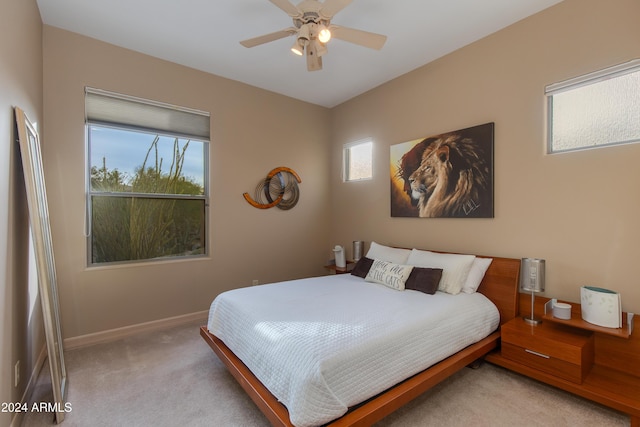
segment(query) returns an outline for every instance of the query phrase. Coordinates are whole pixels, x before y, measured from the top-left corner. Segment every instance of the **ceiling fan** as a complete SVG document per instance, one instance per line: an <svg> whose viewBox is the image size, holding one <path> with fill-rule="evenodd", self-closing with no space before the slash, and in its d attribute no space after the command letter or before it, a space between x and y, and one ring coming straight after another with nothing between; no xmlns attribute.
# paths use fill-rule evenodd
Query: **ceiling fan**
<svg viewBox="0 0 640 427"><path fill-rule="evenodd" d="M328 52L326 44L332 38L339 39L372 49L381 49L386 41L387 37L379 34L331 24L331 20L335 14L350 4L353 0L326 0L322 2L315 0L303 0L296 6L288 0L268 0L288 14L293 20L293 26L282 30L239 42L244 46L249 48L280 39L288 36L295 35L296 39L291 49L293 53L302 56L306 50L307 67L310 72L322 69L322 56Z"/></svg>

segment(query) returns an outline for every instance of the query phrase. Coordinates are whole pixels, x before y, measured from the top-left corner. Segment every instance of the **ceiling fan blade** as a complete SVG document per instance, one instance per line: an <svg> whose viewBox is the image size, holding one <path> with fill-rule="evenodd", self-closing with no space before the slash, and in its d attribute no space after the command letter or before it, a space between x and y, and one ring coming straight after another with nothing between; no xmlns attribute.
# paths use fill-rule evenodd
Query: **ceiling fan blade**
<svg viewBox="0 0 640 427"><path fill-rule="evenodd" d="M293 18L302 16L302 12L294 5L288 0L268 0L272 3Z"/></svg>
<svg viewBox="0 0 640 427"><path fill-rule="evenodd" d="M325 18L330 20L334 15L343 9L350 4L353 0L325 0L321 7L319 12L321 16Z"/></svg>
<svg viewBox="0 0 640 427"><path fill-rule="evenodd" d="M297 33L297 28L291 27L286 29L271 33L260 36L239 42L244 46L248 48L263 44L283 38Z"/></svg>
<svg viewBox="0 0 640 427"><path fill-rule="evenodd" d="M309 43L306 47L307 67L308 71L316 71L322 69L322 57L318 55L317 48L315 43Z"/></svg>
<svg viewBox="0 0 640 427"><path fill-rule="evenodd" d="M384 45L387 39L387 36L356 29L331 25L330 29L332 34L332 37L363 46L368 48L380 50Z"/></svg>

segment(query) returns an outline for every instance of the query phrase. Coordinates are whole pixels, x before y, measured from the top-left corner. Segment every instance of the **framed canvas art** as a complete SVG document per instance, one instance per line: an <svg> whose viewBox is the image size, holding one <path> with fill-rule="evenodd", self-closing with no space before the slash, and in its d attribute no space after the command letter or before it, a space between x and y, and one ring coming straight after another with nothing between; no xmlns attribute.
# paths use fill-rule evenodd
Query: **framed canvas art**
<svg viewBox="0 0 640 427"><path fill-rule="evenodd" d="M485 124L393 145L390 148L391 208L391 217L460 218L494 218L493 168L494 123Z"/></svg>

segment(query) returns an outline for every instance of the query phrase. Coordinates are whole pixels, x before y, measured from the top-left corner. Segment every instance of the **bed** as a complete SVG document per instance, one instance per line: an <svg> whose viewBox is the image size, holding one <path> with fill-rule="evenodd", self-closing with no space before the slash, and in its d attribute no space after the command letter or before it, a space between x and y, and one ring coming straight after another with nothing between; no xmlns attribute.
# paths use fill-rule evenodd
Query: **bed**
<svg viewBox="0 0 640 427"><path fill-rule="evenodd" d="M274 426L348 425L369 425L389 414L452 374L479 359L497 347L499 336L498 325L516 316L520 260L493 257L489 265L486 257L392 248L374 243L364 259L370 262L362 272L302 279L224 292L212 302L208 324L199 328L202 336ZM452 291L442 284L461 281L458 273L470 276L469 269L484 260L488 266L476 280L477 292L464 290L462 285ZM415 274L420 274L421 285L416 288ZM443 342L432 342L433 337L443 337ZM392 274L384 276L375 276L381 271ZM428 289L420 288L423 283L431 283ZM355 267L362 271L362 262Z"/></svg>

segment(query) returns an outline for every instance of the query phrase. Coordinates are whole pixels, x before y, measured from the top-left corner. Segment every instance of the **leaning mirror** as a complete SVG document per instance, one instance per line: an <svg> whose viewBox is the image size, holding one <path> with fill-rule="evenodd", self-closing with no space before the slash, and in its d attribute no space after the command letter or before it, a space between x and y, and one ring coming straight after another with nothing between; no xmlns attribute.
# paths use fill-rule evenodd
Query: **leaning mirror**
<svg viewBox="0 0 640 427"><path fill-rule="evenodd" d="M55 419L58 424L63 421L67 386L67 380L60 323L59 308L56 275L47 201L39 140L37 132L22 110L16 107L15 114L24 175L30 222L35 252L39 289L44 321L44 326L53 393L55 412Z"/></svg>

